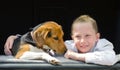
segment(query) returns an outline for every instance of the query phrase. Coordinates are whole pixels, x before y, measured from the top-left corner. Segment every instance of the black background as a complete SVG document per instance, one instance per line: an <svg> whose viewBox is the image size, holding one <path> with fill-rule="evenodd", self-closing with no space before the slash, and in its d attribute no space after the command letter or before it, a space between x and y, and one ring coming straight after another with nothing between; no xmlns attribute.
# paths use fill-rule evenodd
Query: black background
<svg viewBox="0 0 120 70"><path fill-rule="evenodd" d="M50 20L58 22L61 26L62 25L64 32L64 40L71 39L70 35L70 31L71 25L74 19L83 14L87 14L94 18L97 22L98 23L99 31L101 34L101 38L106 38L114 44L116 53L120 53L120 32L120 9L119 4L120 4L119 0L3 0L5 1L0 1L0 54L4 54L3 47L6 40L9 35L19 34L23 34L29 31L30 28L36 26L36 25L45 21L49 21Z"/></svg>

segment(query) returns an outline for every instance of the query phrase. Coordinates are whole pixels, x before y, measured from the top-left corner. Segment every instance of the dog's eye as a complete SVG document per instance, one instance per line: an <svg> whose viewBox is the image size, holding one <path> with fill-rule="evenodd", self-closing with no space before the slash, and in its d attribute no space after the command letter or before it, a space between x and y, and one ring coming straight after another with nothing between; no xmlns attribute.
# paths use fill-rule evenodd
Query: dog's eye
<svg viewBox="0 0 120 70"><path fill-rule="evenodd" d="M53 39L58 40L58 37L54 37Z"/></svg>
<svg viewBox="0 0 120 70"><path fill-rule="evenodd" d="M48 32L47 36L50 37L51 37L51 32L52 31Z"/></svg>

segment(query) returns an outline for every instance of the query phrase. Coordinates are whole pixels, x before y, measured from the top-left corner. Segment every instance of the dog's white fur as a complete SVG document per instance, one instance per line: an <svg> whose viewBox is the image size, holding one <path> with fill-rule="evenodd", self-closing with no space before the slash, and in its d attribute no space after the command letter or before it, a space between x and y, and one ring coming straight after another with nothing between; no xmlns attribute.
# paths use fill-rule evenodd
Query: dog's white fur
<svg viewBox="0 0 120 70"><path fill-rule="evenodd" d="M46 52L41 49L38 48L31 45L29 45L30 49L31 50L26 52L19 58L22 59L41 59L46 61L52 64L56 64L54 65L59 64L60 64L60 61L54 57L50 55ZM47 49L48 49L50 48L46 45L42 46ZM54 56L54 52L52 51L51 52Z"/></svg>

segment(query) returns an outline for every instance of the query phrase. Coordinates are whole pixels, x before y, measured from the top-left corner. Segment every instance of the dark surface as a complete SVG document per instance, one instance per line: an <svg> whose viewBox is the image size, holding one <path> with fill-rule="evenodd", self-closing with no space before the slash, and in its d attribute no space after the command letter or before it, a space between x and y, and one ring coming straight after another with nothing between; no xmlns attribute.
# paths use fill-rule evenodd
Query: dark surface
<svg viewBox="0 0 120 70"><path fill-rule="evenodd" d="M110 66L105 66L93 64L89 64L78 61L77 61L66 59L65 58L58 56L59 57L55 57L57 58L61 61L61 65L52 65L44 61L40 60L21 60L15 59L11 56L5 56L1 55L0 58L0 70L6 70L4 69L9 70L7 69L12 70L38 70L36 69L41 70L49 70L47 69L52 70L69 70L67 69L72 70L89 70L87 69L92 70L119 70L120 66L120 64L118 63L114 64L116 65Z"/></svg>
<svg viewBox="0 0 120 70"><path fill-rule="evenodd" d="M107 39L113 43L115 47L115 51L118 53L120 53L119 49L118 51L120 44L120 0L19 0L21 1L15 0L11 0L5 1L7 0L1 0L0 3L0 47L0 54L4 54L3 47L6 40L9 35L19 34L23 34L29 31L29 29L45 21L52 20L57 22L61 25L62 25L64 32L64 40L71 39L70 32L71 32L70 27L71 29L71 25L74 19L83 14L87 14L91 16L97 21L99 29L100 34L101 32L101 37L107 38Z"/></svg>

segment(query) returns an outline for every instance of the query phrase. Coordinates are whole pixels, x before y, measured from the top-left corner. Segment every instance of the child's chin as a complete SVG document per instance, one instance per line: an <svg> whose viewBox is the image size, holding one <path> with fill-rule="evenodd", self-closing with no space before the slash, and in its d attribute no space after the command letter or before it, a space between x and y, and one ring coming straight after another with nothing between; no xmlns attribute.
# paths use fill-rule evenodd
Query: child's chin
<svg viewBox="0 0 120 70"><path fill-rule="evenodd" d="M89 50L81 50L81 53L85 53L89 52Z"/></svg>

